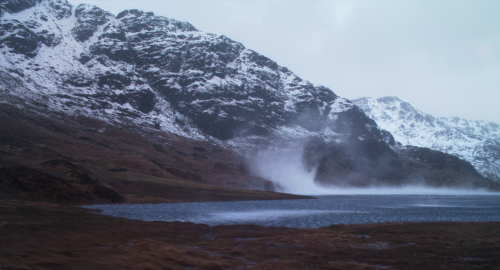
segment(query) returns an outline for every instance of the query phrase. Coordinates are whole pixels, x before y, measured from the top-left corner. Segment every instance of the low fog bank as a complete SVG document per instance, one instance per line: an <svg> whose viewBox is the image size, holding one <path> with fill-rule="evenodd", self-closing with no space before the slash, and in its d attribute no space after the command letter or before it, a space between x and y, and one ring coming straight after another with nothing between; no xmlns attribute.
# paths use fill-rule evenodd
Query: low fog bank
<svg viewBox="0 0 500 270"><path fill-rule="evenodd" d="M457 188L443 188L431 187L423 185L407 185L395 187L388 186L360 187L329 186L321 185L315 182L317 166L306 166L304 160L304 154L305 142L296 142L285 144L276 144L257 152L253 157L248 160L250 169L253 174L259 177L272 181L275 185L277 191L291 194L319 196L324 195L500 195L500 193L489 191L485 189Z"/></svg>
<svg viewBox="0 0 500 270"><path fill-rule="evenodd" d="M229 211L221 212L211 213L211 221L218 221L222 220L227 221L237 221L242 222L249 221L264 220L281 218L296 217L311 215L321 215L335 213L346 213L351 211L337 211L315 210L261 210L257 211L239 211L227 212Z"/></svg>
<svg viewBox="0 0 500 270"><path fill-rule="evenodd" d="M500 195L500 193L493 192L482 189L471 189L449 188L437 188L421 186L404 186L400 187L384 187L362 188L346 188L326 187L322 187L323 193L305 193L300 195L371 195Z"/></svg>

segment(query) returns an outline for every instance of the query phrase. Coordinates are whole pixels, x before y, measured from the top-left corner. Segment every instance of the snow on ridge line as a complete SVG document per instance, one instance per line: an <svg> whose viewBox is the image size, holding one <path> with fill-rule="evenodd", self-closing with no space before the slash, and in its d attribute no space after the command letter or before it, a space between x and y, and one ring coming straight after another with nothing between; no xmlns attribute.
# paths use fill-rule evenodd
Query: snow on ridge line
<svg viewBox="0 0 500 270"><path fill-rule="evenodd" d="M92 103L90 96L100 92L95 87L95 75L109 74L122 74L126 76L127 72L135 72L132 66L125 63L108 60L100 65L92 58L88 64L80 63L79 58L85 54L89 54L89 47L100 40L107 26L123 23L111 15L108 22L102 25L98 25L97 29L89 39L81 42L77 41L71 30L79 23L75 9L80 8L80 12L93 11L96 7L92 5L80 5L76 8L71 8L71 16L58 18L58 14L52 12L50 4L55 2L44 1L34 7L23 10L17 13L4 13L3 20L17 20L25 24L31 21L36 22L33 31L47 31L56 37L57 43L52 46L48 46L41 43L33 58L26 58L20 54L14 53L4 46L1 55L5 60L0 68L9 73L9 69L23 71L24 85L10 91L18 96L30 97L41 102L46 96L50 96L51 100L47 105L51 108L61 111L93 115L108 120L120 111L128 111L132 113L142 114L131 107L130 103L120 104L112 103L112 107L97 113L86 108L71 108L69 99L61 96L68 96L75 100ZM284 100L284 111L294 112L297 110L296 103L301 102L306 89L321 87L299 78L292 72L280 66L276 72L268 66L263 66L248 58L249 56L258 57L275 64L273 61L245 47L240 43L231 41L243 48L239 58L241 65L236 67L244 74L244 79L258 80L258 76L269 74L279 79L279 85L275 88L266 85L267 91L276 91L277 95ZM190 136L183 132L179 132L180 127L175 126L175 121L171 123L163 118L158 113L151 115L141 115L136 122L146 122L152 125L156 122L166 123L160 127L165 126L185 136ZM73 75L94 80L92 85L81 87L68 86L67 79ZM228 38L222 35L200 32L189 32L201 42L211 41ZM220 78L215 76L209 80L209 85L216 85L220 83L242 85L242 79L233 77ZM329 104L324 103L320 109L322 113L328 106L333 105L333 112L340 113L353 106L340 106L338 102ZM303 128L290 128L278 129L281 134L286 133L290 136L304 133ZM124 94L136 85L134 80L131 86L122 90L113 90L115 94ZM221 103L227 105L236 105L240 103L230 101ZM249 98L250 102L258 102L261 98ZM172 24L181 22L171 19L167 20ZM261 72L258 75L248 72L248 68L253 72ZM181 37L182 33L176 32L177 37ZM167 46L162 41L158 46ZM144 90L153 90L149 85ZM143 30L138 33L146 33L149 31ZM335 132L326 131L329 135ZM163 107L163 114L167 113ZM57 1L63 3L68 1Z"/></svg>
<svg viewBox="0 0 500 270"><path fill-rule="evenodd" d="M362 98L352 101L357 105L382 128L392 133L395 139L403 144L429 148L455 155L472 163L481 174L495 180L500 180L500 160L496 157L500 156L500 125L492 122L468 120L456 117L436 117L422 112L407 102L395 97L385 97L380 99Z"/></svg>

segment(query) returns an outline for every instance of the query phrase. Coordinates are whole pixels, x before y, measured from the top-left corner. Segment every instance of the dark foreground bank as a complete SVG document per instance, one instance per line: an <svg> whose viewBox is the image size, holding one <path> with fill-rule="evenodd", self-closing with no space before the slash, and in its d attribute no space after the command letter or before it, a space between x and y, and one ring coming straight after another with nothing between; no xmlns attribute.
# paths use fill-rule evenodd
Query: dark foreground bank
<svg viewBox="0 0 500 270"><path fill-rule="evenodd" d="M470 223L402 223L355 225L340 225L317 229L301 229L262 227L253 225L223 226L212 227L189 223L147 222L96 215L88 210L55 204L14 201L0 201L0 269L240 269L500 269L500 222Z"/></svg>

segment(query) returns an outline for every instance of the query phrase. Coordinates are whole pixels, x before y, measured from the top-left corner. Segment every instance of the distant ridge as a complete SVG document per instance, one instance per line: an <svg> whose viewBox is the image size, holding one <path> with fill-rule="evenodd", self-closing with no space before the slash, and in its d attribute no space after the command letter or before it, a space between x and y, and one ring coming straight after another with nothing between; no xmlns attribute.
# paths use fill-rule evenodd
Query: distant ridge
<svg viewBox="0 0 500 270"><path fill-rule="evenodd" d="M408 102L393 96L374 99L366 97L352 101L358 106L382 128L392 133L396 141L406 145L425 147L455 155L472 163L481 174L493 180L500 180L500 127L497 123L482 121L473 121L455 117L437 117L424 113Z"/></svg>

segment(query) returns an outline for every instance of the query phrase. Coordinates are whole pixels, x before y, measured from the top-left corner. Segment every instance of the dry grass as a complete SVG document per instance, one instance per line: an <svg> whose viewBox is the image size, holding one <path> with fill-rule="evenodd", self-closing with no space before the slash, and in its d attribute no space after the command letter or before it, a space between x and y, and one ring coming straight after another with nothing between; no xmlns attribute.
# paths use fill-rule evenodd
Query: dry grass
<svg viewBox="0 0 500 270"><path fill-rule="evenodd" d="M187 223L146 222L114 218L94 214L86 210L53 204L24 203L17 201L1 201L0 212L0 269L297 269L500 269L500 223L411 223L356 225L341 225L318 229L269 228L252 225L226 226L213 227Z"/></svg>
<svg viewBox="0 0 500 270"><path fill-rule="evenodd" d="M212 227L186 223L146 222L107 217L67 205L20 200L29 199L28 194L7 186L13 181L0 179L0 270L43 269L233 269L500 269L500 223L417 223L401 224L341 225L318 229L269 228L252 225ZM58 178L54 181L71 185L76 188L75 194L83 189L76 184L90 177L92 183L112 188L123 196L127 202L145 203L156 202L286 199L304 197L241 188L269 189L269 182L250 176L242 164L242 158L233 152L202 142L198 142L151 130L142 130L142 136L133 130L141 128L136 126L120 128L89 117L69 118L63 115L35 116L6 105L0 105L0 166L24 166ZM63 160L68 163L50 163L54 160Z"/></svg>
<svg viewBox="0 0 500 270"><path fill-rule="evenodd" d="M243 158L236 153L208 143L191 140L162 132L138 126L117 127L99 120L85 117L72 117L61 115L41 116L27 112L5 104L0 104L0 169L15 166L17 174L23 174L23 169L28 175L21 180L33 186L29 192L12 186L10 181L0 181L0 193L1 197L20 198L56 198L71 193L63 190L71 186L70 191L75 195L65 201L71 203L91 203L114 202L94 195L89 187L80 185L81 176L88 178L99 186L112 188L130 203L182 202L199 201L262 200L305 198L300 196L265 192L273 187L271 182L250 175L243 164ZM41 188L28 181L38 176L42 175L58 185L51 184L47 187ZM90 193L90 197L83 198L85 192Z"/></svg>

